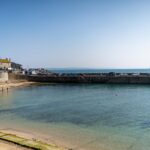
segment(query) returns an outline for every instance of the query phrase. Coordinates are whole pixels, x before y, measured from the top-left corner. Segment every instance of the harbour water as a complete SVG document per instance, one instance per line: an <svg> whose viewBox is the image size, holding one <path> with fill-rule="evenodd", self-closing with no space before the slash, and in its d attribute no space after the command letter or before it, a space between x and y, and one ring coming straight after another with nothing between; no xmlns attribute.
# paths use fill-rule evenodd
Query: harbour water
<svg viewBox="0 0 150 150"><path fill-rule="evenodd" d="M46 137L55 144L66 146L76 150L149 150L150 146L150 85L121 85L117 84L113 85L109 84L49 84L45 85L25 87L11 90L7 93L0 93L0 129L6 129L10 128L12 129L36 133L47 136Z"/></svg>

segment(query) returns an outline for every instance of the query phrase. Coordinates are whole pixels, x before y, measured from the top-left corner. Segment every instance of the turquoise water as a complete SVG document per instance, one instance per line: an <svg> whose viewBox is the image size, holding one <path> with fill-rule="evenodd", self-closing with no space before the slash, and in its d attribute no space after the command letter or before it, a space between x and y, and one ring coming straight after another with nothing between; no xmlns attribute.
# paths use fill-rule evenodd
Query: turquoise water
<svg viewBox="0 0 150 150"><path fill-rule="evenodd" d="M0 128L10 128L35 132L38 132L45 135L55 143L76 149L97 150L150 150L150 85L125 85L93 84L51 84L49 85L34 86L11 90L9 93L0 93Z"/></svg>

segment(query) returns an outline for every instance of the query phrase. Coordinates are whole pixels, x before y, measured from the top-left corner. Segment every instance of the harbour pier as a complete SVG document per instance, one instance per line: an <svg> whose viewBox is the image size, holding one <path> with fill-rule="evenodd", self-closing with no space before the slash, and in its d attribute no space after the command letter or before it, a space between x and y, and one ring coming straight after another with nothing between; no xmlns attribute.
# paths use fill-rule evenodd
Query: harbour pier
<svg viewBox="0 0 150 150"><path fill-rule="evenodd" d="M58 83L101 83L118 84L150 84L150 75L149 73L133 74L128 74L110 73L94 73L76 74L60 74L52 73L54 74L40 75L31 75L21 76L29 81L36 82L41 82ZM18 78L20 78L19 76Z"/></svg>

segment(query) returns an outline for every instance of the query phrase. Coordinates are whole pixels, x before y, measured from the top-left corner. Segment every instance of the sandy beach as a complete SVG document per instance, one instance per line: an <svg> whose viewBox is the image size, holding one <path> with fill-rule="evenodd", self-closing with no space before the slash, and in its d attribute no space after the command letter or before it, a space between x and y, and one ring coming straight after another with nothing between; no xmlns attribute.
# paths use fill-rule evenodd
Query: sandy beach
<svg viewBox="0 0 150 150"><path fill-rule="evenodd" d="M23 80L18 80L20 81L14 80L13 81L9 81L4 83L5 82L0 82L0 90L1 92L4 91L8 90L12 88L22 87L25 86L29 86L35 84L35 82L31 82Z"/></svg>
<svg viewBox="0 0 150 150"><path fill-rule="evenodd" d="M59 147L54 144L51 143L46 140L39 138L33 134L32 133L20 131L12 129L2 129L4 130L0 130L0 150L28 150L33 149L50 150L67 150L67 149L60 146Z"/></svg>
<svg viewBox="0 0 150 150"><path fill-rule="evenodd" d="M36 136L34 134L25 132L23 131L19 131L12 129L2 129L0 130L0 134L2 133L6 134L7 137L7 133L9 135L13 135L23 138L27 139L26 140L35 143L33 142L39 141L45 143L50 144L51 150L64 150L64 148L60 147L58 147L55 145L51 143L51 142ZM26 86L30 86L36 84L35 82L30 82L22 80L23 81L19 80L20 81L16 80L12 80L14 81L10 81L5 83L0 83L0 92L9 92L9 90L16 88L18 88ZM24 148L23 146L16 144L13 143L13 142L5 140L4 138L4 141L1 137L1 136L3 137L4 136L0 135L0 150L29 150L33 148ZM44 150L43 148L40 149Z"/></svg>
<svg viewBox="0 0 150 150"><path fill-rule="evenodd" d="M15 81L4 82L6 83L2 82L0 84L0 92L6 91L12 88L14 88L24 86L28 86L34 83L32 82L25 81L21 81L13 80ZM0 150L26 150L30 148L25 148L17 145L10 142L7 142L3 140L0 140Z"/></svg>
<svg viewBox="0 0 150 150"><path fill-rule="evenodd" d="M12 143L10 143L3 141L0 140L0 150L30 150L26 148L24 148L22 147Z"/></svg>

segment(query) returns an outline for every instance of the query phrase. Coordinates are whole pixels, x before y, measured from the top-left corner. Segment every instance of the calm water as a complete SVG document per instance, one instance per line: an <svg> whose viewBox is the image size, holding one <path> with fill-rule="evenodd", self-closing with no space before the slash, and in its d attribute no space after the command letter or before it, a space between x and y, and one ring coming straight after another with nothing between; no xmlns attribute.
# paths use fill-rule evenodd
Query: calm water
<svg viewBox="0 0 150 150"><path fill-rule="evenodd" d="M53 84L49 85L34 86L13 90L8 93L0 93L0 128L10 128L42 133L43 134L48 136L55 143L66 145L77 150L85 149L86 150L150 150L150 85L126 85L90 84Z"/></svg>
<svg viewBox="0 0 150 150"><path fill-rule="evenodd" d="M111 72L122 73L150 73L150 69L74 69L66 68L62 69L64 68L57 69L59 68L53 69L53 68L48 70L50 70L50 71L58 73L107 73Z"/></svg>

